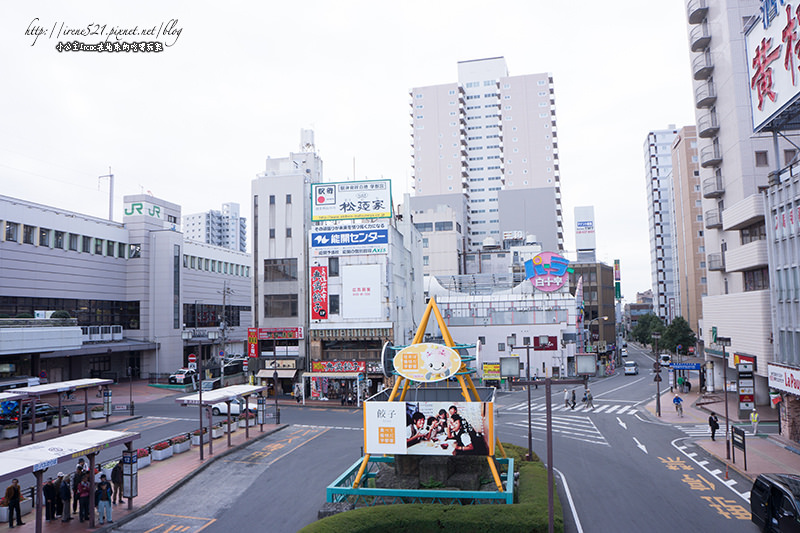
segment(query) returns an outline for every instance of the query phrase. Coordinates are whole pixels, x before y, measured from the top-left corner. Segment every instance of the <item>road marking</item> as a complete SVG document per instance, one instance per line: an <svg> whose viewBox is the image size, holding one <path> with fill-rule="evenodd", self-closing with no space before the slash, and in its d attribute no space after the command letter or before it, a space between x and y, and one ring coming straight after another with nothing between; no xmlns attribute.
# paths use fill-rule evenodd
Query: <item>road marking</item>
<svg viewBox="0 0 800 533"><path fill-rule="evenodd" d="M726 481L725 480L724 484L730 487L733 485L737 484L737 481L732 479L730 479Z"/></svg>
<svg viewBox="0 0 800 533"><path fill-rule="evenodd" d="M610 446L602 434L597 428L589 417L569 416L554 416L551 421L553 433L559 434L564 437L589 443ZM531 422L531 429L538 431L547 431L545 419L539 419ZM517 428L521 428L528 429L528 424L524 421L518 422L507 422L505 425Z"/></svg>
<svg viewBox="0 0 800 533"><path fill-rule="evenodd" d="M553 470L558 474L562 481L564 490L567 496L569 504L575 523L577 533L583 533L582 526L576 509L573 500L570 489L565 476L559 470L554 467Z"/></svg>
<svg viewBox="0 0 800 533"><path fill-rule="evenodd" d="M627 430L627 425L623 422L622 421L618 416L617 419L617 420L622 427Z"/></svg>
<svg viewBox="0 0 800 533"><path fill-rule="evenodd" d="M644 453L648 454L646 447L642 444L634 437L633 439L636 443L637 447L639 447Z"/></svg>
<svg viewBox="0 0 800 533"><path fill-rule="evenodd" d="M693 457L688 457L702 469L717 479L717 481L726 486L734 493L749 504L749 491L741 493L732 487L737 482L734 480L723 480L718 476L723 472L719 469L710 470L704 465ZM681 451L681 453L685 454L687 453L682 450L686 448L676 443L679 439L675 439L671 443L675 448ZM687 437L681 437L685 439Z"/></svg>
<svg viewBox="0 0 800 533"><path fill-rule="evenodd" d="M627 406L623 406L617 413L618 414L622 414L626 412L627 410L631 408L631 406L625 405Z"/></svg>
<svg viewBox="0 0 800 533"><path fill-rule="evenodd" d="M613 405L605 412L608 414L610 414L617 410L617 409L622 406L617 405Z"/></svg>
<svg viewBox="0 0 800 533"><path fill-rule="evenodd" d="M715 490L715 485L709 481L705 479L705 478L698 474L698 476L697 477L702 480L706 483L711 487L711 490Z"/></svg>
<svg viewBox="0 0 800 533"><path fill-rule="evenodd" d="M333 426L311 425L299 424L295 424L292 426L299 427L315 429L333 429L348 430L363 431L363 428L359 427L353 427Z"/></svg>
<svg viewBox="0 0 800 533"><path fill-rule="evenodd" d="M712 471L707 471L711 474L715 476L721 473L721 471L720 469L716 469Z"/></svg>

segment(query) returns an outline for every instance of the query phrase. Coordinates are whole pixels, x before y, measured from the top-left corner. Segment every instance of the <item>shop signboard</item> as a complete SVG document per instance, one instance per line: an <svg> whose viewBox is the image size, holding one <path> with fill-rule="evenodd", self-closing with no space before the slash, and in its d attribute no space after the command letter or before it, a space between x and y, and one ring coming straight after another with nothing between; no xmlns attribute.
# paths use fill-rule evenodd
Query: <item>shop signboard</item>
<svg viewBox="0 0 800 533"><path fill-rule="evenodd" d="M388 218L392 217L391 180L374 180L370 181L358 181L316 184L312 185L312 221Z"/></svg>
<svg viewBox="0 0 800 533"><path fill-rule="evenodd" d="M311 372L357 372L361 373L366 371L366 361L311 361Z"/></svg>
<svg viewBox="0 0 800 533"><path fill-rule="evenodd" d="M461 359L457 351L447 346L433 343L419 343L408 346L397 353L393 360L395 371L405 378L417 382L438 382L454 376L461 366Z"/></svg>
<svg viewBox="0 0 800 533"><path fill-rule="evenodd" d="M258 340L274 340L297 339L303 339L303 327L291 327L289 328L258 328Z"/></svg>
<svg viewBox="0 0 800 533"><path fill-rule="evenodd" d="M311 320L328 320L328 268L324 266L313 266L310 273L311 295Z"/></svg>
<svg viewBox="0 0 800 533"><path fill-rule="evenodd" d="M482 378L484 380L501 380L500 362L494 363L495 362L490 363L486 362L482 366L483 371Z"/></svg>
<svg viewBox="0 0 800 533"><path fill-rule="evenodd" d="M248 357L254 358L258 356L258 328L248 328L247 340L248 344Z"/></svg>
<svg viewBox="0 0 800 533"><path fill-rule="evenodd" d="M568 283L569 273L573 271L569 266L569 261L565 258L552 252L541 252L532 259L525 262L526 279L529 279L535 288L544 292L553 292L563 287Z"/></svg>
<svg viewBox="0 0 800 533"><path fill-rule="evenodd" d="M782 365L772 363L768 363L768 383L769 387L796 395L800 397L800 368L794 368Z"/></svg>
<svg viewBox="0 0 800 533"><path fill-rule="evenodd" d="M414 455L437 455L441 456L464 455L494 455L494 405L490 402L382 402L366 401L364 405L364 430L365 452L371 454Z"/></svg>

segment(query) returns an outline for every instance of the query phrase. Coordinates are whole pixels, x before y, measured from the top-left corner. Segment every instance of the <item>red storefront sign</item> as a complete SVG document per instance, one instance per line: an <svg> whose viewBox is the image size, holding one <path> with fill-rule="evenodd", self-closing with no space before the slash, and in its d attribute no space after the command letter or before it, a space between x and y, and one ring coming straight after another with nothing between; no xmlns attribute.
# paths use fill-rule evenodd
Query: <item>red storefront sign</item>
<svg viewBox="0 0 800 533"><path fill-rule="evenodd" d="M558 341L557 336L534 336L534 351L544 351L557 350L557 345Z"/></svg>
<svg viewBox="0 0 800 533"><path fill-rule="evenodd" d="M298 327L296 328L258 328L258 340L273 340L296 339L303 339L303 327Z"/></svg>
<svg viewBox="0 0 800 533"><path fill-rule="evenodd" d="M327 267L316 266L311 268L310 282L311 284L311 320L322 320L328 318L328 276Z"/></svg>
<svg viewBox="0 0 800 533"><path fill-rule="evenodd" d="M312 372L366 372L366 361L311 361L311 368Z"/></svg>
<svg viewBox="0 0 800 533"><path fill-rule="evenodd" d="M258 357L258 328L248 328L248 356L253 358Z"/></svg>

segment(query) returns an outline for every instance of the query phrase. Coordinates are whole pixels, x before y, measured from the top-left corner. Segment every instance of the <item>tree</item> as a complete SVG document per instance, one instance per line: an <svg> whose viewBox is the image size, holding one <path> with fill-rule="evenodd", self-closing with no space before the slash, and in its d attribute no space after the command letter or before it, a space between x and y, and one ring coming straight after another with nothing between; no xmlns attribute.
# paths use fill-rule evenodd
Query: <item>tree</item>
<svg viewBox="0 0 800 533"><path fill-rule="evenodd" d="M652 336L653 331L664 332L664 326L660 318L654 314L650 313L638 317L636 325L631 332L631 336L638 342L645 345L652 344L653 341Z"/></svg>
<svg viewBox="0 0 800 533"><path fill-rule="evenodd" d="M659 345L673 353L677 351L677 345L681 346L681 351L685 353L687 348L696 344L696 335L691 329L688 323L682 316L677 316L666 329L660 342Z"/></svg>

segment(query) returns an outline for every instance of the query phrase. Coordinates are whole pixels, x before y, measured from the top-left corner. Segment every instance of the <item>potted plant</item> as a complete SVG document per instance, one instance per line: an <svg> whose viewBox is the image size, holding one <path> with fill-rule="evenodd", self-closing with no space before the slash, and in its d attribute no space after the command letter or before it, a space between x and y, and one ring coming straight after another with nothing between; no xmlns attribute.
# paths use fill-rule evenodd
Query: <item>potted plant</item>
<svg viewBox="0 0 800 533"><path fill-rule="evenodd" d="M111 472L118 462L119 461L113 460L115 461L110 461L102 465L102 469L101 471L103 475L104 473L109 481L111 478Z"/></svg>
<svg viewBox="0 0 800 533"><path fill-rule="evenodd" d="M229 424L227 420L223 420L220 424L222 428L224 433L232 432L236 430L238 428L237 421L235 420L231 420L230 425Z"/></svg>
<svg viewBox="0 0 800 533"><path fill-rule="evenodd" d="M225 431L225 429L223 429L223 425L222 422L220 422L211 427L211 436L213 439L220 438L224 435Z"/></svg>
<svg viewBox="0 0 800 533"><path fill-rule="evenodd" d="M141 448L137 450L137 456L138 468L140 469L150 465L151 460L150 451L146 448Z"/></svg>
<svg viewBox="0 0 800 533"><path fill-rule="evenodd" d="M81 410L77 410L72 412L71 417L71 422L75 423L80 422L84 422L85 420L85 412Z"/></svg>
<svg viewBox="0 0 800 533"><path fill-rule="evenodd" d="M186 435L181 435L171 439L173 447L173 454L182 453L187 451L190 449L191 443L189 439Z"/></svg>
<svg viewBox="0 0 800 533"><path fill-rule="evenodd" d="M208 442L208 435L207 428L203 427L202 434L200 429L194 430L192 433L191 442L193 446L199 446L201 443L201 436L202 438L202 443Z"/></svg>
<svg viewBox="0 0 800 533"><path fill-rule="evenodd" d="M240 428L243 428L247 426L255 426L255 418L254 414L248 411L244 411L238 418L238 423Z"/></svg>
<svg viewBox="0 0 800 533"><path fill-rule="evenodd" d="M37 418L35 424L35 428L34 428L36 432L41 432L46 430L47 428L47 423L48 425L47 419L41 419Z"/></svg>
<svg viewBox="0 0 800 533"><path fill-rule="evenodd" d="M5 439L9 439L17 437L19 432L19 428L17 424L10 424L4 426L2 430L2 437Z"/></svg>
<svg viewBox="0 0 800 533"><path fill-rule="evenodd" d="M173 447L169 441L163 441L156 444L152 446L152 454L153 460L159 461L167 459L173 455Z"/></svg>
<svg viewBox="0 0 800 533"><path fill-rule="evenodd" d="M0 521L4 523L8 523L8 503L4 496L0 500Z"/></svg>
<svg viewBox="0 0 800 533"><path fill-rule="evenodd" d="M91 418L94 419L98 419L103 418L105 417L103 405L96 405L98 406L93 406L90 411L91 411Z"/></svg>

